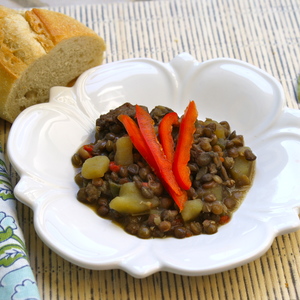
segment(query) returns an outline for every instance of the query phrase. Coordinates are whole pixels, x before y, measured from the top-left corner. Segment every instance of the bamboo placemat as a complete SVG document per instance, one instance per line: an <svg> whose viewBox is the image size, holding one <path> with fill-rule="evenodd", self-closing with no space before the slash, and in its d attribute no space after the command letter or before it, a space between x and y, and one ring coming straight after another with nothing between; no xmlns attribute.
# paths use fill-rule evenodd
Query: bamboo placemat
<svg viewBox="0 0 300 300"><path fill-rule="evenodd" d="M199 61L220 57L229 57L244 60L270 73L282 83L287 105L292 108L299 109L299 104L296 100L296 83L300 67L300 0L208 0L204 1L194 0L176 1L155 1L57 7L51 9L67 14L88 25L106 40L107 46L106 62L135 57L148 57L167 62L181 52L188 52ZM42 299L102 299L145 299L202 299L235 299L300 299L300 232L290 233L276 238L269 251L260 258L244 266L225 272L209 276L195 277L182 276L164 272L157 273L144 279L136 279L119 270L97 271L83 269L64 260L43 244L34 231L32 210L19 203L18 208L20 221L30 255L31 264L38 284ZM0 134L2 145L4 145L11 125L0 120ZM13 184L17 179L17 175L11 169Z"/></svg>

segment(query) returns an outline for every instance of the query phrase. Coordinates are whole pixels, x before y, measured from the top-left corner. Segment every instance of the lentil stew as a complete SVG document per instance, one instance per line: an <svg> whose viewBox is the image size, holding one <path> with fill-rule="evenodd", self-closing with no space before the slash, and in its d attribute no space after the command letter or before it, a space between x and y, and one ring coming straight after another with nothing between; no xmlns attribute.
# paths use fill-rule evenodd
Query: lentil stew
<svg viewBox="0 0 300 300"><path fill-rule="evenodd" d="M251 186L255 170L256 157L250 148L244 145L244 137L231 130L229 123L225 121L220 122L210 119L203 121L196 119L191 122L193 127L183 132L191 134L191 143L180 150L185 151L177 160L186 162L188 178L183 179L190 185L185 189L179 188L187 201L183 202L181 208L171 195L175 193L165 180L160 169L165 167L154 162L149 164L155 157L153 147L147 148L145 153L136 149L140 147L137 136L132 136L120 116L128 116L136 133L140 133L137 113L148 114L152 122L151 129L155 137L151 143L157 143L159 152L168 153L159 159L167 166L176 156L176 149L180 142L182 129L185 115L177 119L171 109L163 106L157 106L149 112L146 107L140 107L127 103L99 117L96 121L95 142L81 146L72 158L73 166L79 170L75 177L75 181L79 187L77 199L93 208L99 216L111 220L121 226L128 233L144 239L170 237L183 238L201 234L213 234L217 232L219 227L229 222L234 212L239 206ZM162 129L168 142L161 142L160 124L166 123L165 129Z"/></svg>

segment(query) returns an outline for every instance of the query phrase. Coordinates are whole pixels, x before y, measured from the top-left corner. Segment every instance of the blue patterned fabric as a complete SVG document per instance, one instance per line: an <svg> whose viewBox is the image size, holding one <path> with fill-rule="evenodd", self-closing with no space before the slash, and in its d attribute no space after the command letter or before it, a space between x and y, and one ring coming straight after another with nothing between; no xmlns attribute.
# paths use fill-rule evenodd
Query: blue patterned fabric
<svg viewBox="0 0 300 300"><path fill-rule="evenodd" d="M16 200L13 194L11 182L7 170L1 144L0 146L0 299L3 300L36 300L40 299L35 279L31 268L29 264L27 253L22 231L19 226L17 218L16 207Z"/></svg>

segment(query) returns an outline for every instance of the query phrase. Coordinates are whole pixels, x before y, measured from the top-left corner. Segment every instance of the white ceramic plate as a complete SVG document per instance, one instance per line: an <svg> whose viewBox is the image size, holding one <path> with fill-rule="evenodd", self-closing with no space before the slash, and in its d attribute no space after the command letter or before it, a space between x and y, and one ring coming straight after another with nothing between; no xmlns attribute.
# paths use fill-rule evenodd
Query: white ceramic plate
<svg viewBox="0 0 300 300"><path fill-rule="evenodd" d="M206 275L230 269L252 261L266 252L276 236L297 230L300 226L298 214L300 205L300 111L286 108L282 88L275 79L258 68L241 61L230 59L215 59L200 63L184 52L167 64L149 59L131 59L108 64L86 71L72 88L56 87L52 89L50 103L36 105L25 110L13 124L8 141L8 152L11 163L21 177L15 189L15 195L19 200L32 208L34 212L34 222L37 233L46 244L65 259L82 267L101 270L119 268L138 278L145 277L159 271L167 271L184 275ZM99 217L90 209L76 200L77 187L73 178L75 173L70 160L80 145L93 140L96 117L126 102L137 103L153 108L156 104L168 106L181 114L190 100L196 100L200 120L209 117L218 121L227 120L238 133L244 135L246 142L257 155L257 169L253 186L230 223L220 228L218 234L195 236L181 240L173 238L143 240L127 234L120 228L109 221Z"/></svg>

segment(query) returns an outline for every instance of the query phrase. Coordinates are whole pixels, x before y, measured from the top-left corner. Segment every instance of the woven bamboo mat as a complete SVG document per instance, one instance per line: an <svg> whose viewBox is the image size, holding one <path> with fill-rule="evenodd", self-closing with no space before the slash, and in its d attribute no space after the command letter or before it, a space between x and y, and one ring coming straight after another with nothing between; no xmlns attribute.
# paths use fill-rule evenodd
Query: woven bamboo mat
<svg viewBox="0 0 300 300"><path fill-rule="evenodd" d="M107 41L106 62L136 57L149 57L166 62L181 52L188 52L199 61L220 57L229 57L243 60L263 69L279 80L283 87L287 105L292 108L300 108L296 98L296 83L300 67L300 0L209 0L205 1L191 0L174 1L153 1L58 7L50 8L76 18L93 29ZM163 272L155 274L145 279L136 279L119 270L97 271L82 269L62 259L41 242L34 230L32 210L19 203L19 216L30 255L31 263L43 299L102 299L131 299L194 299L215 299L300 299L300 232L284 235L276 238L269 251L260 258L244 266L219 274L200 277L181 276ZM1 121L1 139L4 145L9 129L9 125ZM17 181L17 176L12 169L13 181Z"/></svg>

